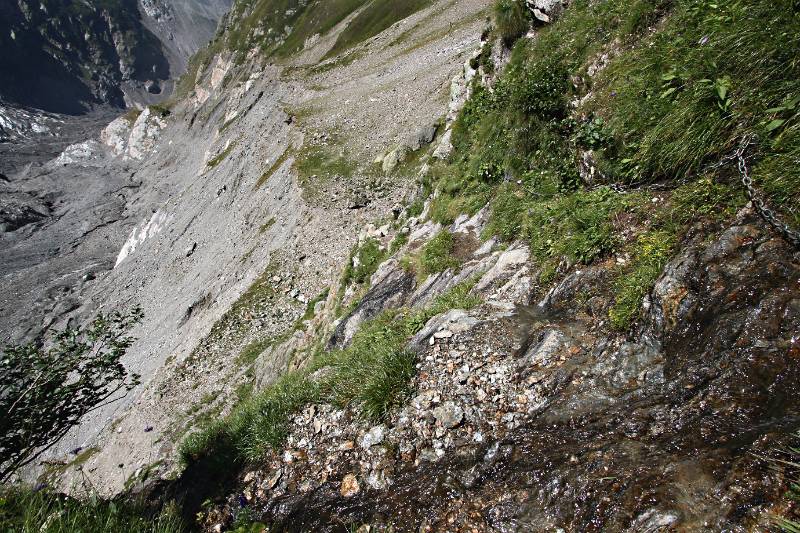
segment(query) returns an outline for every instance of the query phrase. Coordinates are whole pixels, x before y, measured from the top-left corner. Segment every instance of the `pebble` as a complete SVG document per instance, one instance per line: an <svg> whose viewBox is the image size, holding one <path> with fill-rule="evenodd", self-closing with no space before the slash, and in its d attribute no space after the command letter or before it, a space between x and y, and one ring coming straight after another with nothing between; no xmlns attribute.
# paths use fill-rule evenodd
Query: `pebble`
<svg viewBox="0 0 800 533"><path fill-rule="evenodd" d="M351 473L346 475L343 480L341 484L340 490L340 494L344 497L351 497L355 495L360 491L360 487L356 476Z"/></svg>
<svg viewBox="0 0 800 533"><path fill-rule="evenodd" d="M375 445L379 444L383 442L386 429L383 425L379 425L374 427L367 432L362 438L360 442L361 448L368 449Z"/></svg>
<svg viewBox="0 0 800 533"><path fill-rule="evenodd" d="M463 410L459 405L451 401L448 401L433 410L433 415L439 424L448 429L455 427L461 423L464 415Z"/></svg>

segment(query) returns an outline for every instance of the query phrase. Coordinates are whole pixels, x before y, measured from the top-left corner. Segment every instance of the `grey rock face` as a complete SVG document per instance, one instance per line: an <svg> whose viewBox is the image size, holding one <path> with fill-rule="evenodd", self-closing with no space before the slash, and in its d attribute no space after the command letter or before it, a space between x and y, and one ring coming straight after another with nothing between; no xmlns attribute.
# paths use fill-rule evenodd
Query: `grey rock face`
<svg viewBox="0 0 800 533"><path fill-rule="evenodd" d="M143 14L142 19L144 26L160 39L174 78L185 70L188 59L198 50L207 44L216 32L219 21L226 15L234 0L139 0Z"/></svg>
<svg viewBox="0 0 800 533"><path fill-rule="evenodd" d="M210 40L220 19L230 7L231 0L141 0L141 4L136 0L113 0L96 6L91 2L54 2L42 3L37 0L21 0L0 5L0 96L16 105L69 114L82 113L99 104L109 104L119 107L136 103L148 104L163 100L171 94L171 80L183 73L189 56Z"/></svg>
<svg viewBox="0 0 800 533"><path fill-rule="evenodd" d="M389 308L400 306L413 289L415 284L414 275L405 271L398 263L395 267L370 289L353 312L342 320L337 327L328 344L328 348L340 348L348 345L361 323L375 317L382 311Z"/></svg>

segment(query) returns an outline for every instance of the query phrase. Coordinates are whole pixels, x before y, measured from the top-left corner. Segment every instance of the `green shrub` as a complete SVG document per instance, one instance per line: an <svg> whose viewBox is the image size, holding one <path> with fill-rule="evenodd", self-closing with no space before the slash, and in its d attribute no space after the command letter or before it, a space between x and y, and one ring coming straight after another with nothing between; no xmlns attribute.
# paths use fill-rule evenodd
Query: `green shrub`
<svg viewBox="0 0 800 533"><path fill-rule="evenodd" d="M139 376L128 372L120 361L134 341L129 332L143 317L142 309L136 308L124 314L97 315L87 328L68 328L54 334L49 347L33 344L6 346L0 358L0 424L0 482L6 481L14 472L33 461L58 441L87 414L106 404L119 399L140 383Z"/></svg>

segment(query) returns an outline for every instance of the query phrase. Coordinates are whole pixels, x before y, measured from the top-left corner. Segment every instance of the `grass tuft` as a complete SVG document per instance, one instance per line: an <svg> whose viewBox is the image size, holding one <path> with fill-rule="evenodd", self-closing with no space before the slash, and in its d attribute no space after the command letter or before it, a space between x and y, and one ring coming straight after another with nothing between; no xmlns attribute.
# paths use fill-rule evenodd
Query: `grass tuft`
<svg viewBox="0 0 800 533"><path fill-rule="evenodd" d="M531 21L529 16L529 12L523 0L497 0L494 5L494 17L498 33L507 45L513 44L519 38L527 32L530 26Z"/></svg>
<svg viewBox="0 0 800 533"><path fill-rule="evenodd" d="M109 501L93 497L86 502L44 490L37 491L19 487L13 487L0 490L0 530L4 531L24 533L94 533L102 531L123 531L133 533L178 533L186 530L176 505L172 504L166 505L160 513L154 513L143 506L120 499Z"/></svg>
<svg viewBox="0 0 800 533"><path fill-rule="evenodd" d="M457 268L462 262L453 255L455 242L453 234L446 230L442 230L424 245L419 255L418 262L419 267L418 274L423 278L428 276L429 274L441 272L449 268Z"/></svg>
<svg viewBox="0 0 800 533"><path fill-rule="evenodd" d="M225 160L235 147L237 143L231 143L230 145L213 158L207 162L208 169L212 169L219 165L223 161Z"/></svg>
<svg viewBox="0 0 800 533"><path fill-rule="evenodd" d="M377 239L371 238L366 238L361 245L355 248L346 267L342 282L342 287L345 287L351 283L363 284L370 279L386 256L386 251L382 248L380 243Z"/></svg>

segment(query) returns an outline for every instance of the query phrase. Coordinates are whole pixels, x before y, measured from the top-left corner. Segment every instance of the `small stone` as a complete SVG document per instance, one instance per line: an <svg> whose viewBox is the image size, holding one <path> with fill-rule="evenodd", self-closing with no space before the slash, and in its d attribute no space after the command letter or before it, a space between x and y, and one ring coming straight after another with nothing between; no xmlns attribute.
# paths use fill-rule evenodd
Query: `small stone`
<svg viewBox="0 0 800 533"><path fill-rule="evenodd" d="M542 22L547 23L551 22L550 21L550 17L540 10L535 8L533 11L535 18Z"/></svg>
<svg viewBox="0 0 800 533"><path fill-rule="evenodd" d="M419 459L423 461L432 462L436 462L439 457L434 449L429 447L427 447L420 451L419 455Z"/></svg>
<svg viewBox="0 0 800 533"><path fill-rule="evenodd" d="M385 428L382 424L374 427L367 432L361 439L360 444L362 448L367 449L375 445L379 444L383 441L385 432Z"/></svg>
<svg viewBox="0 0 800 533"><path fill-rule="evenodd" d="M355 495L360 491L360 487L357 479L355 475L351 474L347 474L344 478L341 484L340 490L340 494L344 497L351 497Z"/></svg>
<svg viewBox="0 0 800 533"><path fill-rule="evenodd" d="M439 424L448 429L456 427L462 422L464 414L462 408L453 402L445 402L444 404L434 409L433 414Z"/></svg>
<svg viewBox="0 0 800 533"><path fill-rule="evenodd" d="M272 489L276 486L282 476L282 469L277 469L266 481L266 488Z"/></svg>
<svg viewBox="0 0 800 533"><path fill-rule="evenodd" d="M245 484L252 482L254 479L256 474L255 471L252 471L245 475L245 476L243 480Z"/></svg>
<svg viewBox="0 0 800 533"><path fill-rule="evenodd" d="M372 488L378 490L383 490L388 486L388 482L385 475L384 471L380 470L374 470L367 476L366 480L367 484Z"/></svg>

